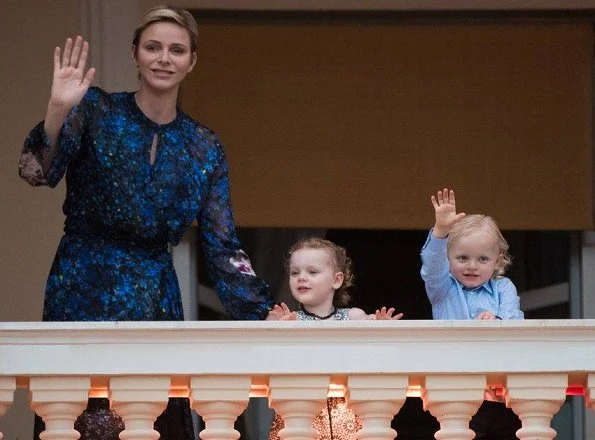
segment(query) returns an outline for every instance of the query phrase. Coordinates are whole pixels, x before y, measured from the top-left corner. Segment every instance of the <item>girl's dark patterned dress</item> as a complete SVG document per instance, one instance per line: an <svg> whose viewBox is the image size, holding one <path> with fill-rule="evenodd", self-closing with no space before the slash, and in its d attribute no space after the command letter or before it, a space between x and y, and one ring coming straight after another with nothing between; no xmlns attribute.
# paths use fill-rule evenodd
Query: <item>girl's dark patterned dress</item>
<svg viewBox="0 0 595 440"><path fill-rule="evenodd" d="M96 321L183 320L181 296L168 245L177 245L194 219L198 220L208 267L220 297L228 313L235 319L263 319L273 303L265 282L255 276L236 235L230 202L228 167L222 147L214 133L178 110L176 118L168 124L159 125L147 118L137 106L133 93L108 93L98 88L90 88L80 105L71 110L60 132L57 152L47 173L42 172L43 155L49 150L49 141L40 122L26 139L19 165L19 174L32 185L56 186L66 173L65 228L47 282L43 315L43 321ZM82 439L115 440L123 427L118 416L110 412L105 400L90 404L76 423ZM168 408L155 424L163 439L194 439L188 402L184 399L171 399ZM157 154L152 164L150 150L155 136L157 140Z"/></svg>

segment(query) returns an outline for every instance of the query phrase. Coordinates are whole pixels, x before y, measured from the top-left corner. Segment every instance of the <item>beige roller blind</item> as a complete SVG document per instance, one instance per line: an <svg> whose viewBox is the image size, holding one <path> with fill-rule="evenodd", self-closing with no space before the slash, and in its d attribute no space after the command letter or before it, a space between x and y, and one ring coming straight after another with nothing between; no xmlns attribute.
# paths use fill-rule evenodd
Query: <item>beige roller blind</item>
<svg viewBox="0 0 595 440"><path fill-rule="evenodd" d="M309 19L273 22L256 19L200 19L199 65L183 86L182 104L186 111L218 133L227 151L231 169L233 205L238 226L306 226L311 227L425 229L434 221L429 195L442 186L455 187L460 211L493 214L506 229L592 229L593 221L592 79L593 30L588 23L482 23L422 24L345 20L326 21Z"/></svg>

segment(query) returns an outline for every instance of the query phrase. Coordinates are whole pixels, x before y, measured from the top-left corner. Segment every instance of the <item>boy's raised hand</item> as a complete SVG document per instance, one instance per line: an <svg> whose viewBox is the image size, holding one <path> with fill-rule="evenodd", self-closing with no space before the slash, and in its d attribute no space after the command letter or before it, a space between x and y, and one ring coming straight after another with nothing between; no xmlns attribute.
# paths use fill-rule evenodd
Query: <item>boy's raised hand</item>
<svg viewBox="0 0 595 440"><path fill-rule="evenodd" d="M453 225L459 220L465 216L465 213L456 213L455 195L453 190L449 190L447 187L442 190L437 192L437 196L431 195L431 201L435 211L435 225L432 234L437 238L445 238L449 233Z"/></svg>

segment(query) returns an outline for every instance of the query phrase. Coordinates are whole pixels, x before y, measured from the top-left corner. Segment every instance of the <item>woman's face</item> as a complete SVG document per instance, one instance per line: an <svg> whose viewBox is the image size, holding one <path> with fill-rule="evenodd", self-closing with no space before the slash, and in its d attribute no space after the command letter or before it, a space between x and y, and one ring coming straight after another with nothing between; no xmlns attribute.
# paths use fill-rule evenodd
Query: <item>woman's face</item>
<svg viewBox="0 0 595 440"><path fill-rule="evenodd" d="M180 83L193 68L196 62L196 53L191 51L190 38L188 32L181 26L175 23L164 21L151 24L141 34L138 47L132 47L133 55L138 67L141 84L156 91L165 91L178 88Z"/></svg>

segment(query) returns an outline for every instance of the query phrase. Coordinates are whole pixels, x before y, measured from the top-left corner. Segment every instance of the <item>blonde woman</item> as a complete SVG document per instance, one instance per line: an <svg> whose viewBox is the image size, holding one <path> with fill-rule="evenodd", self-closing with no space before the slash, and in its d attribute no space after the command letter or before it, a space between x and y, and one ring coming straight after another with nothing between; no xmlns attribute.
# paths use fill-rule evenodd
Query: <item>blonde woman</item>
<svg viewBox="0 0 595 440"><path fill-rule="evenodd" d="M273 305L266 283L256 277L236 235L230 201L228 167L224 152L215 133L186 115L176 104L181 83L197 64L197 25L191 14L184 10L160 6L148 11L133 36L130 56L138 68L139 86L135 92L109 93L91 85L95 69L85 69L90 45L80 37L67 39L63 48L55 48L53 82L45 119L34 128L26 139L19 165L20 175L31 184L54 187L66 175L65 228L47 282L43 315L44 321L96 321L183 320L181 296L168 246L177 244L194 219L198 221L208 265L218 293L230 316L239 319L264 319ZM108 409L106 401L91 399L89 406L76 423L82 439L116 439L123 426L120 419ZM173 399L156 424L162 439L195 439L187 399Z"/></svg>

